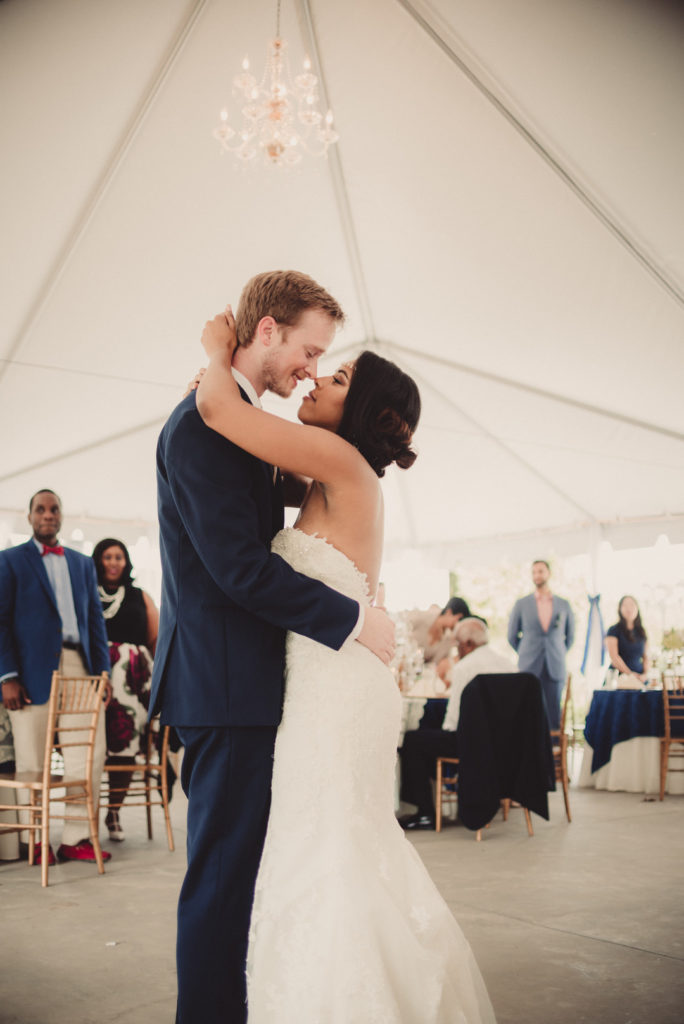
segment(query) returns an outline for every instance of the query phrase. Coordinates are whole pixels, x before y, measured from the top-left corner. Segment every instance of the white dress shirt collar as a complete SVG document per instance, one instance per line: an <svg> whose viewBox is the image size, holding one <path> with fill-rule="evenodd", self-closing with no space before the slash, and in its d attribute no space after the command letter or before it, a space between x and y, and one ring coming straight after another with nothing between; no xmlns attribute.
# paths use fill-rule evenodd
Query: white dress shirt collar
<svg viewBox="0 0 684 1024"><path fill-rule="evenodd" d="M243 373L234 367L230 367L234 378L239 385L246 393L252 405L261 410L262 404L253 384Z"/></svg>

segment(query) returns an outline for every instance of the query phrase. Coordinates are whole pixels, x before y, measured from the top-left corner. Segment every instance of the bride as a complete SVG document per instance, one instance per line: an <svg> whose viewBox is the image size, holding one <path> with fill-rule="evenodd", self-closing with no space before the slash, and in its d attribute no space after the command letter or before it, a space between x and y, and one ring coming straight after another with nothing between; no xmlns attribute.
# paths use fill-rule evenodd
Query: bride
<svg viewBox="0 0 684 1024"><path fill-rule="evenodd" d="M247 968L248 1024L448 1024L495 1021L491 1004L469 945L395 817L393 787L401 698L391 672L368 649L349 641L337 652L292 632L287 638L285 703L275 747L271 810L252 911ZM201 339L210 361L197 391L197 408L206 424L240 447L287 472L310 478L295 527L280 531L271 548L296 569L368 605L377 589L383 541L383 502L379 479L392 461L407 469L416 458L410 443L420 415L420 398L415 383L392 363L367 350L326 378L316 378L298 413L302 425L293 424L243 402L229 367L237 342L232 310L207 322Z"/></svg>

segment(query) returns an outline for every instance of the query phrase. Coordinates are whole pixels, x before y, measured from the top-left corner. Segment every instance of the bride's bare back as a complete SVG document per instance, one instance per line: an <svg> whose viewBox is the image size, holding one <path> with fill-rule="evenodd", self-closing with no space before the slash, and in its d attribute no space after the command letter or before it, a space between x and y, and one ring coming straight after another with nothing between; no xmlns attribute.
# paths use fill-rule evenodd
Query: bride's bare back
<svg viewBox="0 0 684 1024"><path fill-rule="evenodd" d="M374 596L377 590L383 546L384 511L382 491L374 473L370 481L365 480L358 486L350 486L345 482L325 485L314 479L310 485L295 525L299 529L308 534L316 534L327 539L329 543L345 554L368 579L370 595Z"/></svg>

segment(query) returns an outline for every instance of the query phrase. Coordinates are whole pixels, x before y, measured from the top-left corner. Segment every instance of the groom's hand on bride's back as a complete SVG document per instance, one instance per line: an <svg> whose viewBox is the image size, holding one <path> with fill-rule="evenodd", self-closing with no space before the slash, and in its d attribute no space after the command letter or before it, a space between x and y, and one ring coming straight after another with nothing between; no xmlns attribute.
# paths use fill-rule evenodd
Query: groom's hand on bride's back
<svg viewBox="0 0 684 1024"><path fill-rule="evenodd" d="M357 640L380 658L384 664L389 665L395 654L395 625L383 609L376 607L366 607L363 626Z"/></svg>

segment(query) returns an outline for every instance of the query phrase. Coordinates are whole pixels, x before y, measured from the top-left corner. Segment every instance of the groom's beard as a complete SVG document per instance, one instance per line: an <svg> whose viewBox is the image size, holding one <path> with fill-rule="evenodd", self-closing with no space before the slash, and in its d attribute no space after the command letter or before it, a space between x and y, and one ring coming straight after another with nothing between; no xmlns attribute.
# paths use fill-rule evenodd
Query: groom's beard
<svg viewBox="0 0 684 1024"><path fill-rule="evenodd" d="M266 390L279 396L285 398L289 398L294 390L293 388L284 385L275 378L271 380L266 380Z"/></svg>
<svg viewBox="0 0 684 1024"><path fill-rule="evenodd" d="M283 377L283 372L279 367L276 353L269 354L264 363L262 371L262 379L266 390L279 396L287 399L294 392L293 373Z"/></svg>

